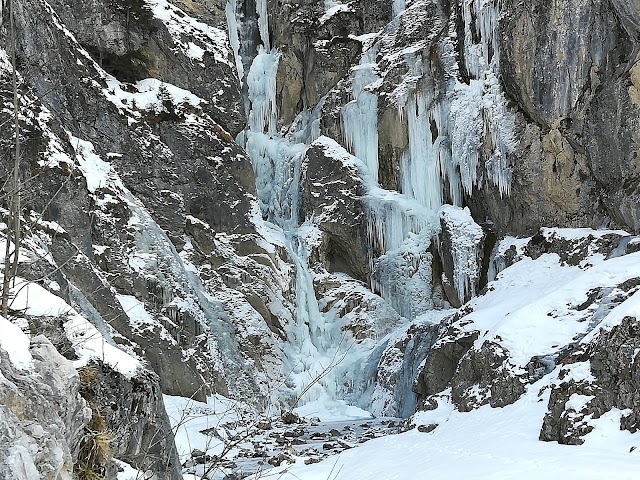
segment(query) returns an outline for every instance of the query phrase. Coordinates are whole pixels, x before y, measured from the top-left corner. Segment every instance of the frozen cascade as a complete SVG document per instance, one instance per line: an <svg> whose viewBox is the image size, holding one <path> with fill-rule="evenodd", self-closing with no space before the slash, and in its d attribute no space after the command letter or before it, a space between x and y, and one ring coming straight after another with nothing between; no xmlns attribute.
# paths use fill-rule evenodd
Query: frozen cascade
<svg viewBox="0 0 640 480"><path fill-rule="evenodd" d="M376 49L371 48L363 54L359 65L352 69L352 92L353 100L341 108L341 129L348 149L365 163L372 178L378 182L378 153L377 106L377 94L369 90L375 87L381 81L374 71L376 67L375 60Z"/></svg>
<svg viewBox="0 0 640 480"><path fill-rule="evenodd" d="M238 28L237 18L228 19L229 28L235 28L239 35L239 42L255 40L257 28L261 42L250 62L246 77L245 102L248 107L248 128L237 140L244 146L252 161L262 218L280 229L285 247L295 268L295 308L292 322L285 326L288 339L284 346L283 373L287 379L282 392L274 392L274 401L279 405L298 405L321 398L335 400L338 395L338 377L334 362L345 355L346 342L341 341L340 325L336 324L332 315L321 313L313 285L313 277L308 264L308 252L304 232L298 217L300 190L300 165L307 145L299 141L311 141L319 135L319 109L300 118L298 129L285 137L277 131L276 78L280 54L277 49L269 48L267 0L258 0L255 12L243 12L248 17L256 16L258 21L251 25L254 30ZM229 12L238 12L231 6Z"/></svg>
<svg viewBox="0 0 640 480"><path fill-rule="evenodd" d="M456 205L461 205L462 197L459 179L451 158L451 146L449 138L450 122L450 96L440 94L434 85L424 80L412 86L412 90L399 96L398 101L398 114L401 119L406 118L409 143L401 159L401 191L429 209L435 211L443 204L444 178L448 179L450 201ZM423 67L422 59L414 53L409 52L404 55L404 60L409 68L409 75L414 78L429 78Z"/></svg>
<svg viewBox="0 0 640 480"><path fill-rule="evenodd" d="M437 229L435 212L426 208L418 202L403 195L373 187L363 199L367 218L368 239L370 246L370 268L372 272L371 288L385 298L399 314L408 319L412 319L433 307L431 300L432 285L431 264L432 256L427 251L431 243L431 238Z"/></svg>
<svg viewBox="0 0 640 480"><path fill-rule="evenodd" d="M458 168L462 186L467 194L471 193L474 185L479 183L478 172L479 152L489 137L493 149L484 163L490 182L498 188L501 195L509 195L512 173L508 163L507 155L515 148L513 116L507 112L506 101L499 85L499 81L492 72L488 72L484 80L471 80L469 85L458 84L450 112L451 124L451 153L453 165Z"/></svg>
<svg viewBox="0 0 640 480"><path fill-rule="evenodd" d="M392 13L393 17L395 17L399 15L406 7L406 0L393 0L392 9Z"/></svg>
<svg viewBox="0 0 640 480"><path fill-rule="evenodd" d="M371 287L388 301L399 314L411 320L433 307L431 241L439 227L439 209L446 199L457 205L462 204L462 194L486 180L497 186L502 194L508 194L511 177L506 155L513 149L513 118L509 115L496 73L498 57L498 10L493 0L463 0L465 27L465 66L472 78L469 85L460 83L451 75L444 90L428 81L429 69L423 67L421 57L411 52L404 54L410 75L417 80L397 99L401 116L407 119L409 142L401 160L401 194L379 189L378 178L377 90L381 83L376 64L377 44L365 49L360 62L351 72L352 99L340 111L343 138L347 147L362 163L361 177L368 187L362 202L367 215L368 238L371 248ZM299 116L286 135L278 131L278 114L276 102L276 78L280 53L269 44L267 0L257 0L254 12L243 11L239 22L237 0L229 0L227 11L232 47L241 60L236 62L243 85L249 127L239 138L252 159L262 218L281 229L287 251L295 268L295 319L286 328L289 340L285 346L284 366L289 390L277 399L281 403L303 395L302 403L321 398L347 398L360 378L349 370L358 359L357 355L348 354L350 367L338 366L327 373L325 368L348 352L338 320L331 312L323 313L318 306L308 261L307 232L311 225L301 224L298 214L300 166L307 144L317 138L320 106ZM491 153L484 158L486 178L478 178L479 151L486 151L490 141ZM470 278L459 269L460 274L455 287L467 292ZM404 0L393 0L393 13L400 16L406 6ZM328 1L328 10L339 5ZM241 10L251 4L243 2Z"/></svg>
<svg viewBox="0 0 640 480"><path fill-rule="evenodd" d="M271 136L275 136L277 124L276 85L276 80L279 58L279 53L277 50L269 51L261 45L248 73L247 77L248 93L251 104L248 121L249 123L249 131L252 133L267 133Z"/></svg>
<svg viewBox="0 0 640 480"><path fill-rule="evenodd" d="M426 97L420 90L409 96L407 104L403 109L406 113L408 128L409 145L401 160L401 184L402 192L411 197L430 210L436 210L443 202L442 195L443 191L441 169L446 165L447 153L445 138L439 134L438 122L430 115L428 101Z"/></svg>
<svg viewBox="0 0 640 480"><path fill-rule="evenodd" d="M129 225L142 227L136 234L136 249L130 256L130 266L138 271L142 278L152 277L162 288L160 301L164 307L175 306L179 311L186 312L213 334L207 336L209 350L214 360L220 363L220 371L225 371L229 375L227 379L231 384L243 382L244 373L250 369L250 365L245 363L234 336L233 326L229 320L222 304L214 298L206 294L199 277L184 266L183 261L170 240L139 201L121 184L122 196L127 202L132 215Z"/></svg>

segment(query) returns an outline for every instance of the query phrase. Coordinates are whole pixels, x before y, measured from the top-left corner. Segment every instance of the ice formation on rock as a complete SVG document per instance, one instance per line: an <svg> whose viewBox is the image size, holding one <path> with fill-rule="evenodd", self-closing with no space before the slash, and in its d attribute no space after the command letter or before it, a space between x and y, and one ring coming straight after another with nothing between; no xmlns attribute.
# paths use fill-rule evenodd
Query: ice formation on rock
<svg viewBox="0 0 640 480"><path fill-rule="evenodd" d="M380 80L375 71L376 66L375 61L376 49L369 49L362 56L360 64L352 69L352 90L353 100L341 108L342 131L347 147L353 154L364 162L373 180L378 182L378 153L377 96L375 92L370 91Z"/></svg>

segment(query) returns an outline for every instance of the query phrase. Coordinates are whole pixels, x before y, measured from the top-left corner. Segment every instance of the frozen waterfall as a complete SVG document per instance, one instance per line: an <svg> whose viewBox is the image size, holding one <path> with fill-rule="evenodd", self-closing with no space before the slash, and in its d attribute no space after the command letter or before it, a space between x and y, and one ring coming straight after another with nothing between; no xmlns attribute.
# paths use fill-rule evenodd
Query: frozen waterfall
<svg viewBox="0 0 640 480"><path fill-rule="evenodd" d="M361 199L369 258L370 287L408 321L412 321L437 305L446 305L434 288L432 263L443 203L462 206L464 196L485 185L495 186L502 196L510 194L511 172L507 157L514 147L514 123L499 82L499 9L497 0L462 0L464 65L456 65L452 42L443 44L447 75L435 80L430 60L418 49L406 49L397 55L408 71L395 92L381 91L385 78L377 59L386 34L400 28L412 13L404 0L390 0L395 19L382 33L362 35L363 49L358 65L351 69L347 83L351 96L339 110L339 127L346 150L339 155L353 159L365 191ZM308 144L321 135L320 122L324 99L312 109L301 112L291 125L279 125L277 97L281 53L269 37L268 1L244 2L229 0L226 8L229 36L242 86L248 126L238 139L252 159L261 219L279 232L293 268L292 279L295 307L291 313L293 320L285 326L288 339L284 347L283 372L286 392L276 401L301 404L319 399L347 398L354 391L361 391L369 373L348 371L365 357L363 351L353 352L348 334L343 333L337 313L320 309L314 286L314 274L309 264L309 232L318 227L299 217L301 166ZM398 154L399 178L398 191L386 190L379 185L380 168L378 111L384 95L385 105L396 105L398 121L406 122L407 146ZM463 295L473 291L472 269L456 265L454 288ZM456 243L455 262L471 264L472 250ZM326 0L323 21L333 12L344 10L347 5ZM458 74L462 68L469 76L464 82Z"/></svg>

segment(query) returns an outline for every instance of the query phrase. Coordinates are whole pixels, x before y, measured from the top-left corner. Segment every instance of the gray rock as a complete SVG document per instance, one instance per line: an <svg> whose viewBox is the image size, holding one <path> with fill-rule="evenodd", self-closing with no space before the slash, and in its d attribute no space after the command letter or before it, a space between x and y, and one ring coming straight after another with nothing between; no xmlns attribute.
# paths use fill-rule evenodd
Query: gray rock
<svg viewBox="0 0 640 480"><path fill-rule="evenodd" d="M32 371L25 371L15 368L4 350L0 351L0 476L8 480L30 480L36 478L51 480L71 480L83 436L83 429L91 416L89 408L79 394L80 381L71 363L59 354L50 342L42 335L32 339L30 350L34 360Z"/></svg>

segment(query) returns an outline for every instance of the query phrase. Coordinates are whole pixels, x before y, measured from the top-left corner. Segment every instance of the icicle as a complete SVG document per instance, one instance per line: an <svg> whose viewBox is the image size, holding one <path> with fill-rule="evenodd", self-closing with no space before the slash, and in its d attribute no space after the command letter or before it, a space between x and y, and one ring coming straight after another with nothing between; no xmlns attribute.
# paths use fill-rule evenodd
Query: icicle
<svg viewBox="0 0 640 480"><path fill-rule="evenodd" d="M268 23L268 19L267 0L256 0L256 10L258 17L258 24L259 34L265 51L270 52L271 50Z"/></svg>
<svg viewBox="0 0 640 480"><path fill-rule="evenodd" d="M451 198L459 199L461 195L455 191L462 189L468 194L472 193L473 187L482 183L482 179L477 177L481 151L488 151L484 161L484 168L489 182L498 188L501 195L509 195L512 173L507 160L516 145L514 130L515 126L514 118L507 110L506 101L497 76L499 72L499 0L464 0L463 5L465 64L467 70L472 77L469 84L457 84L454 91L450 96L450 110L448 126L445 130L450 143L451 158L440 157L448 163L442 165L442 170L449 180ZM455 175L456 168L459 172L459 181Z"/></svg>
<svg viewBox="0 0 640 480"><path fill-rule="evenodd" d="M451 141L452 163L459 168L461 184L467 194L471 193L474 185L478 184L477 172L480 150L488 139L491 143L491 151L485 165L489 181L499 189L501 195L508 195L510 191L511 177L512 173L507 161L508 154L512 152L516 144L514 132L515 126L513 116L507 112L506 101L496 78L491 73L486 80L471 80L470 85L459 85L451 106Z"/></svg>
<svg viewBox="0 0 640 480"><path fill-rule="evenodd" d="M225 8L225 12L227 23L229 40L234 56L238 77L242 85L244 81L244 68L240 54L239 25L237 17L237 0L227 0Z"/></svg>
<svg viewBox="0 0 640 480"><path fill-rule="evenodd" d="M362 57L360 64L352 69L352 92L353 100L341 108L341 127L345 143L350 151L364 162L373 178L377 183L378 177L378 142L377 119L377 95L366 89L380 80L374 71L375 50L368 50Z"/></svg>

